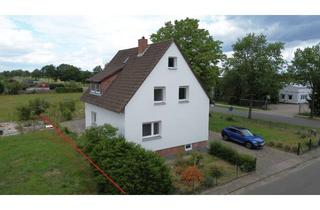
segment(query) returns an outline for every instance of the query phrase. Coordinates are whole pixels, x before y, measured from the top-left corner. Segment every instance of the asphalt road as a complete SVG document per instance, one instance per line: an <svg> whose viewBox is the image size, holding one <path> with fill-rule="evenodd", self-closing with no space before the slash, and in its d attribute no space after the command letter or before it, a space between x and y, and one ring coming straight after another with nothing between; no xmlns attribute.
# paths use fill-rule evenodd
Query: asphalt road
<svg viewBox="0 0 320 210"><path fill-rule="evenodd" d="M320 159L318 158L304 165L298 167L278 176L269 179L252 185L237 192L234 194L259 195L320 195Z"/></svg>
<svg viewBox="0 0 320 210"><path fill-rule="evenodd" d="M253 111L252 114L252 118L255 119L259 119L274 122L280 122L295 125L305 126L315 128L320 128L320 120L314 120L301 118L295 117L289 117L274 115L271 114L257 113ZM221 107L216 107L218 106L211 108L211 111L221 113L225 113L230 114L231 112L227 109L229 108ZM248 115L248 111L242 111L234 109L232 112L232 114L240 116L247 117Z"/></svg>

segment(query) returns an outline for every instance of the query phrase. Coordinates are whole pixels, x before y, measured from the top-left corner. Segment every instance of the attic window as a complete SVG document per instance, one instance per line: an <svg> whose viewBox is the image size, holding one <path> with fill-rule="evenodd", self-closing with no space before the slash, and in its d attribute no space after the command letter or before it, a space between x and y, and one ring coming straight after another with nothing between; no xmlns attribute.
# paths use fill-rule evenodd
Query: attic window
<svg viewBox="0 0 320 210"><path fill-rule="evenodd" d="M90 93L94 95L101 95L101 87L99 83L91 83L90 86Z"/></svg>
<svg viewBox="0 0 320 210"><path fill-rule="evenodd" d="M123 62L123 64L127 63L127 62L129 59L129 57L127 57Z"/></svg>
<svg viewBox="0 0 320 210"><path fill-rule="evenodd" d="M177 67L177 57L169 57L168 60L168 68L171 69L176 69Z"/></svg>

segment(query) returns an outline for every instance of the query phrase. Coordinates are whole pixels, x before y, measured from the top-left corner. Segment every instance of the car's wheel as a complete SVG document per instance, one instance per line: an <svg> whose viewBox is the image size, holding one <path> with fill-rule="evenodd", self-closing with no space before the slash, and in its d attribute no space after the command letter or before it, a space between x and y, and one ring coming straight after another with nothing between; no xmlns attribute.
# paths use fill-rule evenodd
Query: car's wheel
<svg viewBox="0 0 320 210"><path fill-rule="evenodd" d="M252 149L253 147L252 143L248 142L246 142L245 145L248 149Z"/></svg>
<svg viewBox="0 0 320 210"><path fill-rule="evenodd" d="M227 135L223 134L222 136L223 140L227 141L229 139Z"/></svg>

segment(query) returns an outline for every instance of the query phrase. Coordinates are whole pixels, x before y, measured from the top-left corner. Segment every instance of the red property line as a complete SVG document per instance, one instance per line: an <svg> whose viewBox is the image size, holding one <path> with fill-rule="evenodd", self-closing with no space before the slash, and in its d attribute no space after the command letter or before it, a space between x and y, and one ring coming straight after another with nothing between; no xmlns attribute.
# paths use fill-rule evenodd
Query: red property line
<svg viewBox="0 0 320 210"><path fill-rule="evenodd" d="M40 117L45 123L50 124L52 125L56 133L64 140L70 144L75 151L79 153L92 165L114 186L120 193L125 194L127 193L107 174L96 164L94 162L91 158L87 155L78 147L73 139L68 136L65 135L60 128L53 123L48 116L42 115Z"/></svg>

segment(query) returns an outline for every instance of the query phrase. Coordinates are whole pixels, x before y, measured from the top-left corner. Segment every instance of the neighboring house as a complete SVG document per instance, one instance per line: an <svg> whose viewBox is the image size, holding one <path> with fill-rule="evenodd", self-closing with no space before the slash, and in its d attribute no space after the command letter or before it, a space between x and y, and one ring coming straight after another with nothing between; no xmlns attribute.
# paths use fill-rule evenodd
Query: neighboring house
<svg viewBox="0 0 320 210"><path fill-rule="evenodd" d="M286 103L293 103L298 104L303 103L307 103L307 99L311 98L310 97L311 89L306 86L294 84L289 84L282 88L279 92L279 102Z"/></svg>
<svg viewBox="0 0 320 210"><path fill-rule="evenodd" d="M191 150L197 148L206 146L208 138L209 110L209 98L194 74L190 66L174 41L166 41L148 45L148 41L144 37L138 40L138 47L118 51L118 52L108 64L103 71L88 79L90 83L90 88L83 94L82 99L85 103L85 119L86 127L101 125L108 123L119 129L119 134L123 135L127 140L140 144L144 148L159 152L161 155L165 155L177 152L183 150Z"/></svg>

